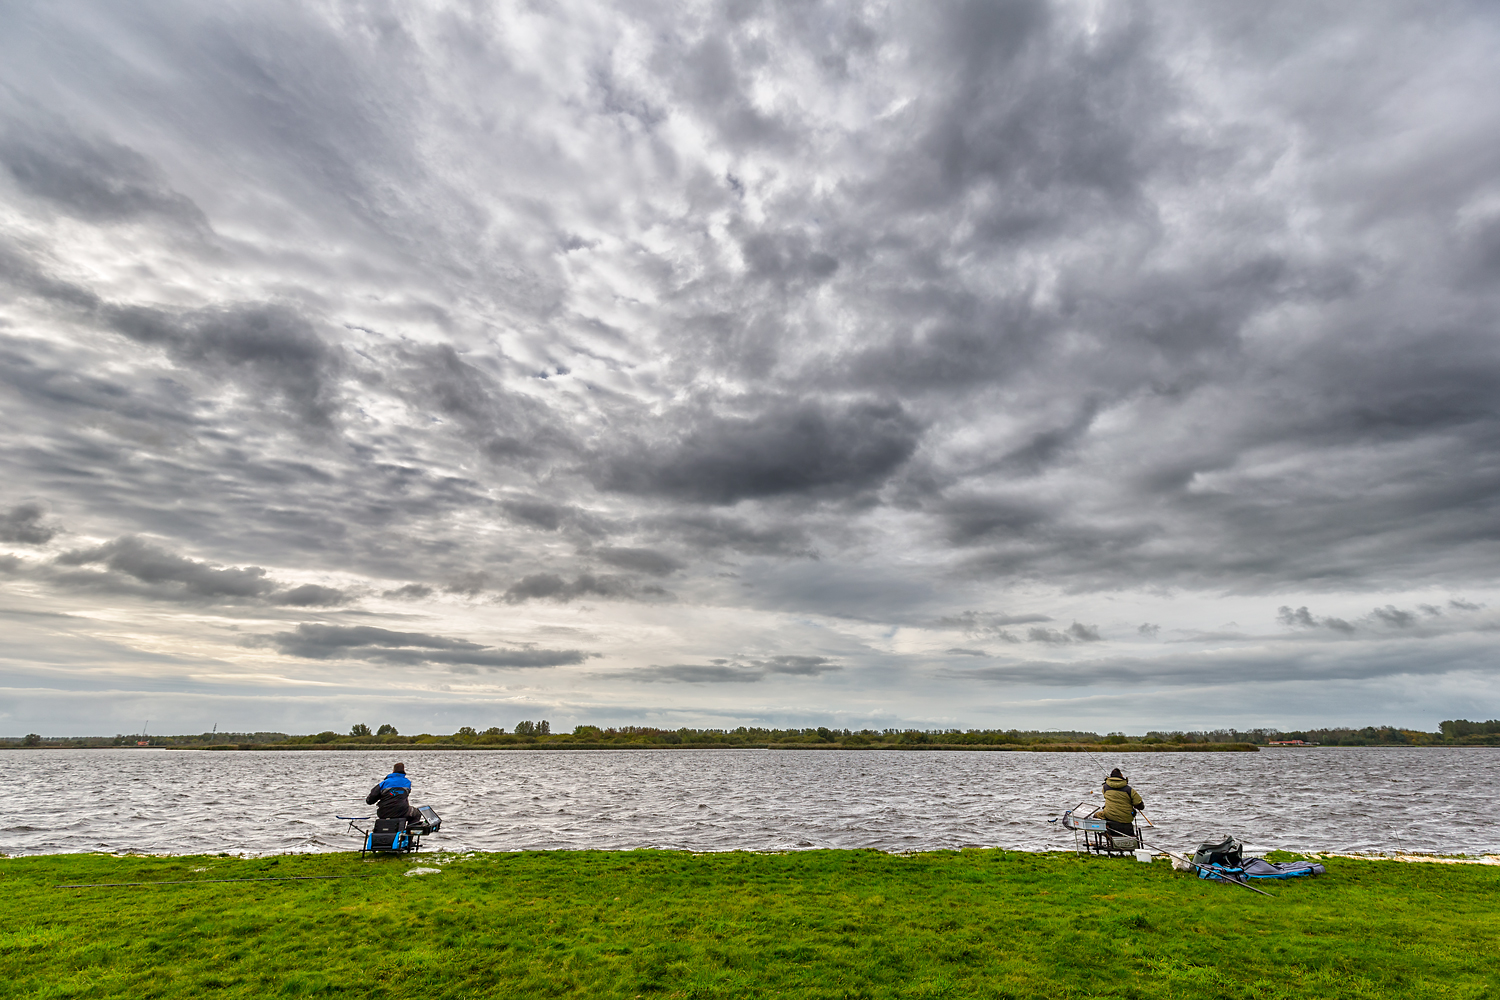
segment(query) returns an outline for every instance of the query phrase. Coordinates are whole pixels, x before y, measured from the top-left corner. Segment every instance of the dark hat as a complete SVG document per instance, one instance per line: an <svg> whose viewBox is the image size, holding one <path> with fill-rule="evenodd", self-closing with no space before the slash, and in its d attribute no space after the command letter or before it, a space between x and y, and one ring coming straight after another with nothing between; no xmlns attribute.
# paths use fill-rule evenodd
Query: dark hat
<svg viewBox="0 0 1500 1000"><path fill-rule="evenodd" d="M401 762L394 763L393 772L398 773L405 774L405 765Z"/></svg>
<svg viewBox="0 0 1500 1000"><path fill-rule="evenodd" d="M1113 769L1110 773L1109 777L1116 778L1122 778L1124 777L1120 769L1118 767ZM398 770L400 767L398 764Z"/></svg>

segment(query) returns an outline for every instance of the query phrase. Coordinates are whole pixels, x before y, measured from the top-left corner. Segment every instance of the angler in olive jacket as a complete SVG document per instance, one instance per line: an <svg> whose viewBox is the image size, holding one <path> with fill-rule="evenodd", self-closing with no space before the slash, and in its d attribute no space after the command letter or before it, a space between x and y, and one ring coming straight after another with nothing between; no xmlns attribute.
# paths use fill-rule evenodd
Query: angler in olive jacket
<svg viewBox="0 0 1500 1000"><path fill-rule="evenodd" d="M1133 823L1135 814L1144 811L1144 800L1129 784L1119 769L1115 767L1103 784L1103 793L1106 805L1094 814L1105 820L1109 829L1115 832L1133 836L1135 832Z"/></svg>
<svg viewBox="0 0 1500 1000"><path fill-rule="evenodd" d="M387 776L371 790L366 799L366 804L378 804L377 815L378 819L396 819L405 818L411 822L422 817L418 809L410 805L411 782L406 776L403 762L394 764L393 772Z"/></svg>

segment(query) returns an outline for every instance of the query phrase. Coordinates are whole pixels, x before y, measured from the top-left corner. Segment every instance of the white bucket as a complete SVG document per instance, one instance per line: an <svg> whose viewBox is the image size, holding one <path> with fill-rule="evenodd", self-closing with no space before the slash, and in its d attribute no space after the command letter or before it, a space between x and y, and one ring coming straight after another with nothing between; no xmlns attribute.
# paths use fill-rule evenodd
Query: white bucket
<svg viewBox="0 0 1500 1000"><path fill-rule="evenodd" d="M1151 850L1139 849L1133 852L1135 859L1139 862L1150 863L1155 855L1155 852Z"/></svg>

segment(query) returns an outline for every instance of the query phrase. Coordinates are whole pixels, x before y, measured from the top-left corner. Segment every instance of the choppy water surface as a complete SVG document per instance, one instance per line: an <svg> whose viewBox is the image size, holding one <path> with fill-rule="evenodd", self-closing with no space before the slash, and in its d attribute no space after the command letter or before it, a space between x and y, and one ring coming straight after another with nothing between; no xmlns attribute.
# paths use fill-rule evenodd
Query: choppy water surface
<svg viewBox="0 0 1500 1000"><path fill-rule="evenodd" d="M442 849L673 848L698 851L857 848L904 851L981 846L1034 850L1070 849L1072 836L1046 821L1086 797L1095 801L1106 770L1118 763L1143 796L1158 829L1152 843L1176 849L1230 832L1258 850L1496 852L1500 847L1491 801L1500 783L1500 749L1325 748L1237 753L1121 754L1073 753L829 751L418 751L405 757L418 804L432 804L444 818L444 830L428 844ZM165 853L328 851L354 848L335 815L366 815L363 796L390 768L389 752L204 752L134 750L18 751L5 755L9 784L0 851L12 854L124 850Z"/></svg>

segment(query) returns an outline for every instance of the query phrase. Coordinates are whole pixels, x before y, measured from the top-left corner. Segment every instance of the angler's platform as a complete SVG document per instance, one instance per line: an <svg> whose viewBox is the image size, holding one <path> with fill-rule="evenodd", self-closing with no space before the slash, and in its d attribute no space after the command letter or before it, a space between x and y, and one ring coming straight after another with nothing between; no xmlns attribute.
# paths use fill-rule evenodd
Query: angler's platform
<svg viewBox="0 0 1500 1000"><path fill-rule="evenodd" d="M420 850L423 836L439 832L442 820L430 806L422 806L417 808L421 816L420 820L392 819L380 819L367 816L356 817L340 816L335 817L350 822L346 832L356 833L362 837L361 855L370 854L404 854ZM373 826L367 828L357 824L373 820Z"/></svg>
<svg viewBox="0 0 1500 1000"><path fill-rule="evenodd" d="M1073 832L1077 851L1080 855L1093 854L1115 856L1131 855L1141 847L1139 836L1123 834L1109 830L1104 819L1094 817L1093 813L1100 807L1084 802L1066 811L1061 818L1063 827Z"/></svg>

